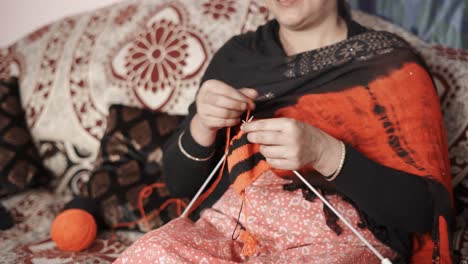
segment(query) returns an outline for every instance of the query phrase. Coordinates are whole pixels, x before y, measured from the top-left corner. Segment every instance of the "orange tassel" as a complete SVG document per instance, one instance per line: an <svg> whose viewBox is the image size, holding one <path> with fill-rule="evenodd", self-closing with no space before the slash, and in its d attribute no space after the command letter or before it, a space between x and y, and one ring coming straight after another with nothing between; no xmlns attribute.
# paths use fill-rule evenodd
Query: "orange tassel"
<svg viewBox="0 0 468 264"><path fill-rule="evenodd" d="M255 236L250 233L246 227L240 234L240 239L243 243L243 248L242 246L241 254L245 257L250 257L254 255L257 251L257 246L259 243ZM245 192L243 190L241 194L244 208L244 212L245 222L247 225L248 213L248 209L247 211L248 203L247 198Z"/></svg>
<svg viewBox="0 0 468 264"><path fill-rule="evenodd" d="M240 239L243 243L242 252L241 250L242 255L246 257L250 257L254 255L257 251L256 249L258 244L258 242L252 234L246 230L243 230L240 235Z"/></svg>

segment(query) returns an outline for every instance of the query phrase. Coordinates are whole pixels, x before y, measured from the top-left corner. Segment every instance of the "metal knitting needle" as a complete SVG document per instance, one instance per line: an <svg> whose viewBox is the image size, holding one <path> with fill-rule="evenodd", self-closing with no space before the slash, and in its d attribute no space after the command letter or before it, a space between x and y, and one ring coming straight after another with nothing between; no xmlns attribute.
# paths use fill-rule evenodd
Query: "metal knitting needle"
<svg viewBox="0 0 468 264"><path fill-rule="evenodd" d="M190 210L193 206L196 201L202 193L213 177L216 173L216 172L222 164L227 154L224 154L212 171L208 177L195 195L190 202L180 217L186 217Z"/></svg>
<svg viewBox="0 0 468 264"><path fill-rule="evenodd" d="M306 181L304 177L297 171L293 170L294 174L317 196L329 209L333 211L333 213L337 215L340 220L363 242L380 260L382 264L392 264L392 262L388 259L383 257L375 248L375 247L370 244L349 222L321 195L310 183Z"/></svg>
<svg viewBox="0 0 468 264"><path fill-rule="evenodd" d="M247 123L252 121L254 117L253 114L247 121L243 120L242 119L242 123Z"/></svg>

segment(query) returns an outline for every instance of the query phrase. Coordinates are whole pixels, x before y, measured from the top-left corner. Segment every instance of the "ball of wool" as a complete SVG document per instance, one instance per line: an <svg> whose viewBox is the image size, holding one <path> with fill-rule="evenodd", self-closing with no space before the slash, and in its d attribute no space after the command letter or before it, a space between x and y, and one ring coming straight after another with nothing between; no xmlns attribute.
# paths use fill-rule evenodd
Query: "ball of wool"
<svg viewBox="0 0 468 264"><path fill-rule="evenodd" d="M89 213L80 209L67 209L58 215L53 222L51 228L51 237L59 249L66 251L78 252L90 246L96 237L97 229L97 225L93 216Z"/></svg>

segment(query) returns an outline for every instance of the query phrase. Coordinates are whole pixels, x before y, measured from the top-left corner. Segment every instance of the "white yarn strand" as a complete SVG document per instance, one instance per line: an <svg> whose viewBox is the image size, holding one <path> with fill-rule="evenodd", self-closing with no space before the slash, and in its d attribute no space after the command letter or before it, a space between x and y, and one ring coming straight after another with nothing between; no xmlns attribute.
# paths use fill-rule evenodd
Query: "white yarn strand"
<svg viewBox="0 0 468 264"><path fill-rule="evenodd" d="M202 193L213 177L218 169L220 168L223 162L226 157L226 154L224 154L212 171L208 177L195 195L190 202L180 217L184 217L185 218L190 211L190 210L193 206L195 202L199 197Z"/></svg>
<svg viewBox="0 0 468 264"><path fill-rule="evenodd" d="M307 182L299 172L295 171L293 171L296 176L318 197L329 209L333 211L344 224L363 242L381 261L381 264L392 264L392 262L388 259L383 257L365 238L346 220L328 201L311 185Z"/></svg>

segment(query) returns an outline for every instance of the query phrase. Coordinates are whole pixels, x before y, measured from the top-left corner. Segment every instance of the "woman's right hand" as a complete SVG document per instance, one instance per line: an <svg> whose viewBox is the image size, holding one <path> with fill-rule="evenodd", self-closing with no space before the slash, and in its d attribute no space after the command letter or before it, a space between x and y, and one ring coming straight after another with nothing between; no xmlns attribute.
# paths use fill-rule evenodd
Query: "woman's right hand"
<svg viewBox="0 0 468 264"><path fill-rule="evenodd" d="M256 107L253 102L258 94L254 89L244 88L240 89L236 89L218 80L207 80L202 85L196 97L196 105L197 111L191 122L190 131L193 138L202 146L210 146L214 142L218 130L222 128L235 126L241 122L240 117L246 110Z"/></svg>

